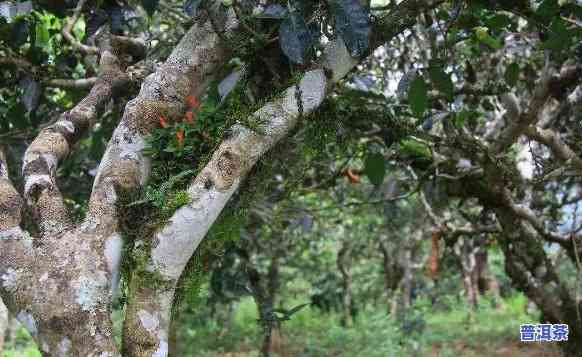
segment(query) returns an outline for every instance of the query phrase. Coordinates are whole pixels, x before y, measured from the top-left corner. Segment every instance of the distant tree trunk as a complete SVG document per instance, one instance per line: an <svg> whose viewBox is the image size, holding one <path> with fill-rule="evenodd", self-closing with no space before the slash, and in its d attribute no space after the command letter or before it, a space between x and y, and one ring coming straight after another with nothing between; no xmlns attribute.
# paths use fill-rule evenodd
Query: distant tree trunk
<svg viewBox="0 0 582 357"><path fill-rule="evenodd" d="M274 353L284 354L284 349L279 321L277 319L274 310L279 287L279 275L280 257L275 254L271 258L267 274L266 276L261 276L260 272L252 265L248 251L243 248L239 248L239 254L243 259L250 284L254 300L258 308L259 318L263 328L263 338L261 346L261 355L264 357L269 357Z"/></svg>
<svg viewBox="0 0 582 357"><path fill-rule="evenodd" d="M502 302L499 284L496 278L492 276L489 270L488 257L488 251L486 248L482 248L477 251L476 256L476 262L477 280L479 292L480 295L483 295L489 292L493 298L495 306L499 307Z"/></svg>
<svg viewBox="0 0 582 357"><path fill-rule="evenodd" d="M465 291L467 302L472 312L478 305L479 283L479 275L476 255L479 247L474 245L476 237L470 239L460 236L455 244L454 249L455 254L459 262L462 280Z"/></svg>
<svg viewBox="0 0 582 357"><path fill-rule="evenodd" d="M404 257L403 263L403 267L404 275L403 273L402 296L402 306L404 310L408 309L410 307L412 298L411 299L412 291L413 278L412 259L412 253L411 249L407 247L404 251L403 257Z"/></svg>
<svg viewBox="0 0 582 357"><path fill-rule="evenodd" d="M272 256L267 276L267 292L265 300L262 303L266 309L272 313L276 303L276 300L279 287L279 256ZM269 357L273 351L281 351L282 347L282 339L280 327L280 323L276 320L271 323L267 324L262 347L262 352L264 357ZM275 315L271 315L272 318Z"/></svg>
<svg viewBox="0 0 582 357"><path fill-rule="evenodd" d="M354 310L352 291L352 276L349 264L351 253L351 248L348 242L344 242L337 255L337 267L341 274L342 278L342 325L346 327L351 327L353 324L353 318L352 314Z"/></svg>
<svg viewBox="0 0 582 357"><path fill-rule="evenodd" d="M1 299L0 302L0 355L2 355L2 353L4 346L4 340L6 333L8 330L10 320L8 311Z"/></svg>
<svg viewBox="0 0 582 357"><path fill-rule="evenodd" d="M423 235L423 230L418 230L407 235L401 246L401 250L399 254L399 263L402 270L402 279L399 285L400 294L394 297L391 308L390 315L401 317L406 310L412 305L412 293L414 282L414 278L415 262Z"/></svg>
<svg viewBox="0 0 582 357"><path fill-rule="evenodd" d="M379 240L379 249L382 255L383 259L382 263L383 267L384 279L384 286L386 297L386 299L390 299L394 292L397 288L403 276L403 271L399 264L396 258L394 253L389 250L388 243L385 236L381 236ZM387 311L390 314L390 307L388 304Z"/></svg>
<svg viewBox="0 0 582 357"><path fill-rule="evenodd" d="M467 239L460 237L455 246L455 251L461 267L461 274L469 306L474 310L478 305L479 295L483 295L490 289L495 297L498 301L500 297L498 284L493 278L489 277L488 266L488 255L487 251L478 237L474 237Z"/></svg>

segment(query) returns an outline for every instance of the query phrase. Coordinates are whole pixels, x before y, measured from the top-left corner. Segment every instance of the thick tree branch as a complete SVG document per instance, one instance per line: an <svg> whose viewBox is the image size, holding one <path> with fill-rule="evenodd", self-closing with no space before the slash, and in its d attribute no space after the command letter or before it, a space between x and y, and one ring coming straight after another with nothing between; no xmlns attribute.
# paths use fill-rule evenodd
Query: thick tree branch
<svg viewBox="0 0 582 357"><path fill-rule="evenodd" d="M96 83L97 79L95 76L90 78L74 79L50 79L42 80L43 86L54 87L71 88L80 89L91 88ZM41 68L36 67L31 63L25 59L16 57L0 57L0 65L11 66L19 70L31 72L34 74L38 74L41 70Z"/></svg>
<svg viewBox="0 0 582 357"><path fill-rule="evenodd" d="M300 120L318 108L335 83L349 73L359 60L351 57L342 39L328 43L325 47L323 58L317 67L306 72L298 84L288 88L279 98L269 102L251 116L248 120L257 124L259 130L253 130L239 123L232 127L207 164L188 188L190 203L178 209L165 226L156 233L151 241L151 249L146 266L149 274L155 274L162 281L158 289L148 289L149 294L140 294L130 297L129 310L136 312L133 316L146 316L151 319L126 318L125 337L130 345L130 356L150 355L167 347L166 332L162 330L169 328L170 310L159 305L157 310L151 310L151 301L156 301L174 291L179 278L189 260L208 231L248 173L262 156L290 133ZM405 1L377 25L383 32L383 42L376 37L375 45L389 40L414 23L417 15L432 2ZM155 321L156 331L152 331L147 321ZM158 82L163 81L162 77L158 76ZM141 336L141 340L131 336ZM149 336L145 341L142 336Z"/></svg>
<svg viewBox="0 0 582 357"><path fill-rule="evenodd" d="M22 169L25 182L24 196L32 208L42 234L60 233L71 226L71 222L61 194L56 183L56 170L60 161L67 157L72 147L94 124L106 105L115 95L119 94L129 82L129 77L124 73L120 59L118 58L119 50L113 47L110 40L105 40L102 47L99 69L99 76L95 84L87 96L72 109L62 114L58 121L52 125L42 130L26 151Z"/></svg>
<svg viewBox="0 0 582 357"><path fill-rule="evenodd" d="M93 87L97 83L98 79L97 77L89 77L91 78L73 79L50 79L43 83L45 85L51 87L71 88L76 89L84 89Z"/></svg>
<svg viewBox="0 0 582 357"><path fill-rule="evenodd" d="M508 93L501 96L501 100L507 112L506 126L501 131L493 136L495 139L491 146L491 153L498 154L504 151L516 141L527 129L531 125L535 125L540 118L540 115L550 97L554 96L558 98L568 91L573 85L579 81L580 73L582 73L582 67L578 65L567 66L562 69L559 74L555 75L551 67L547 64L543 71L532 96L525 110L522 111L515 95Z"/></svg>
<svg viewBox="0 0 582 357"><path fill-rule="evenodd" d="M525 111L521 111L515 97L508 94L502 96L502 101L507 111L508 117L506 121L506 127L495 136L495 140L491 146L492 153L499 154L512 145L525 130L528 126L536 123L543 108L549 97L550 83L552 76L552 71L548 64L543 71L540 79L537 84L532 97Z"/></svg>
<svg viewBox="0 0 582 357"><path fill-rule="evenodd" d="M563 142L553 130L549 129L542 129L535 126L531 126L526 129L525 134L530 138L548 147L551 151L553 155L557 160L573 167L579 175L582 175L582 160L578 156L568 145Z"/></svg>
<svg viewBox="0 0 582 357"><path fill-rule="evenodd" d="M186 109L186 97L190 95L199 98L205 91L208 83L216 78L218 68L229 59L231 50L221 38L231 36L237 25L233 15L229 13L224 23L218 25L222 27L220 36L216 33L207 17L201 18L188 32L174 50L167 60L157 71L146 78L138 96L127 104L123 117L107 147L96 177L89 205L89 212L83 225L87 227L108 227L103 233L107 241L120 241L118 207L122 196L135 191L145 185L149 176L150 164L149 160L142 152L145 146L145 137L158 125L161 115L169 121L181 120ZM147 280L148 273L137 269L132 274L128 305L124 328L124 353L128 356L165 356L168 352L167 340L174 290L155 289ZM136 245L145 244L153 237L144 237ZM116 250L122 247L118 244Z"/></svg>
<svg viewBox="0 0 582 357"><path fill-rule="evenodd" d="M78 229L65 229L71 227L64 204L56 183L56 170L58 163L68 155L76 141L91 128L108 102L117 94L121 94L130 78L122 71L125 64L120 58L124 50L137 51L139 41L132 41L128 47L125 41L103 35L100 44L99 77L88 95L72 109L64 113L52 124L44 128L26 151L22 169L25 182L25 197L31 205L43 235L42 244L33 244L33 240L27 232L23 232L20 227L22 200L7 178L6 161L3 154L0 160L0 219L0 292L9 309L27 328L37 343L44 356L118 356L110 319L111 279L115 274L113 267L119 259L116 248L117 241L107 241L99 235L95 228L85 226Z"/></svg>
<svg viewBox="0 0 582 357"><path fill-rule="evenodd" d="M472 223L468 223L462 226L458 226L438 216L434 211L432 207L427 200L423 192L419 191L419 198L432 223L447 235L448 240L452 242L456 241L461 236L468 236L489 233L495 233L499 232L499 228L496 224L488 225L476 225Z"/></svg>
<svg viewBox="0 0 582 357"><path fill-rule="evenodd" d="M4 231L18 226L21 222L21 217L23 202L20 195L13 186L9 178L7 158L4 148L0 145L0 234Z"/></svg>

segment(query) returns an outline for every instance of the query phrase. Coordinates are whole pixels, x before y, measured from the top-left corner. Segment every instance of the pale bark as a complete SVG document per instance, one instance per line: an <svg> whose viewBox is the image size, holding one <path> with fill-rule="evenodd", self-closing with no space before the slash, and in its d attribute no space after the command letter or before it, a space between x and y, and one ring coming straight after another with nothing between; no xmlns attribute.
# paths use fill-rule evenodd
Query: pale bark
<svg viewBox="0 0 582 357"><path fill-rule="evenodd" d="M336 82L345 76L358 63L358 59L351 57L343 41L339 39L326 44L324 54L317 68L307 71L299 83L287 89L276 99L266 104L248 119L260 128L256 131L238 123L230 129L227 136L213 154L211 159L188 188L190 203L178 209L165 226L154 234L148 260L148 273L154 272L161 280L160 289L140 289L140 294L130 294L130 313L126 317L125 338L128 342L127 346L144 346L143 342L131 343L138 336L148 336L154 351L167 343L171 303L152 304L152 301L167 301L175 292L175 286L187 263L208 231L248 173L262 156L290 133L302 117L307 116L319 107ZM405 1L387 17L378 22L377 27L385 32L375 40L375 44L388 40L413 24L420 10L439 2ZM157 321L155 332L148 329L136 318L134 312L145 311ZM180 51L172 55L169 60L172 67L184 52ZM204 52L213 54L219 44L217 39L207 39L202 45L214 40L213 52L208 49ZM141 350L133 352L127 349L128 354L139 356L148 354ZM182 62L197 64L197 57L193 60L187 57ZM173 76L172 80L182 84L182 79ZM187 93L183 92L174 98L184 98ZM156 81L164 81L158 71ZM157 110L151 120L157 120ZM143 248L149 245L140 243ZM162 89L160 84L156 88Z"/></svg>
<svg viewBox="0 0 582 357"><path fill-rule="evenodd" d="M129 82L129 78L124 71L124 65L117 56L121 53L136 54L133 40L128 48L126 40L111 35L101 40L99 78L87 96L73 108L62 115L56 123L42 130L26 152L22 170L25 181L25 198L33 213L41 232L41 238L33 239L19 227L24 202L9 180L4 155L0 155L0 294L10 310L32 335L44 356L112 356L118 354L112 335L110 317L110 283L111 269L107 266L105 234L96 227L72 227L63 199L56 185L56 170L58 165L70 152L73 145L95 123L107 102L120 93Z"/></svg>
<svg viewBox="0 0 582 357"><path fill-rule="evenodd" d="M124 115L111 140L99 169L90 203L89 219L98 222L105 220L111 225L118 226L118 188L123 189L120 193L133 191L146 183L149 175L149 159L140 152L145 147L145 136L158 125L161 114L169 120L181 119L186 108L185 98L189 95L199 97L204 93L206 83L213 79L219 66L229 59L230 49L215 32L210 20L203 20L194 25L181 41L163 66L145 80L139 95L127 105ZM143 237L135 242L135 250L153 258L145 266L132 272L130 293L124 326L124 354L130 356L167 355L170 321L176 285L184 267L198 245L186 239L196 234L197 225L206 218L187 206L178 210L169 223L170 227L152 237ZM160 246L169 239L177 244L166 253L176 255L169 258L177 266L161 267L156 263L157 254L164 254L164 248ZM229 36L237 25L231 15L224 24L224 36ZM152 273L159 276L160 288L150 287ZM161 247L158 250L148 251L148 246ZM208 197L204 205L216 197ZM177 223L172 227L171 222Z"/></svg>
<svg viewBox="0 0 582 357"><path fill-rule="evenodd" d="M99 76L89 94L71 110L63 114L55 124L43 130L27 150L22 170L25 181L24 200L9 181L5 156L0 154L0 294L10 310L31 333L44 356L120 356L113 339L110 312L111 296L116 284L121 257L122 241L118 208L124 194L131 193L144 186L149 176L149 162L142 152L146 136L157 125L160 114L172 121L182 117L186 108L184 101L187 95L201 96L209 80L214 79L217 67L229 59L230 47L220 41L237 26L231 15L211 25L207 18L199 19L162 66L145 80L138 97L127 104L123 118L113 134L95 180L87 217L78 227L73 225L56 182L56 168L69 154L77 140L94 125L107 103L127 85L130 79L119 54L131 54L135 60L144 54L144 45L134 40L108 35L98 49L70 40L68 33L83 5L81 1L72 22L66 25L64 34L78 50L100 56ZM141 246L148 257L146 266L133 272L124 328L124 356L167 356L170 319L176 284L186 264L230 198L259 158L290 133L300 120L318 108L335 83L346 75L360 60L351 57L340 39L327 43L320 64L305 73L299 82L257 111L249 120L261 128L255 131L239 123L233 126L206 166L188 188L190 203L178 210L168 222ZM387 17L376 22L371 44L378 46L413 25L421 11L442 1L408 1L401 2ZM22 207L27 202L41 231L41 237L34 239L20 228ZM147 274L158 276L158 284L148 285ZM218 24L221 36L214 32Z"/></svg>
<svg viewBox="0 0 582 357"><path fill-rule="evenodd" d="M3 352L4 346L6 333L8 329L8 325L10 321L8 310L0 298L0 356Z"/></svg>
<svg viewBox="0 0 582 357"><path fill-rule="evenodd" d="M525 129L525 134L530 138L548 147L556 159L572 167L575 171L577 175L582 175L582 159L566 144L561 140L557 133L550 129L542 129L536 126L532 126Z"/></svg>

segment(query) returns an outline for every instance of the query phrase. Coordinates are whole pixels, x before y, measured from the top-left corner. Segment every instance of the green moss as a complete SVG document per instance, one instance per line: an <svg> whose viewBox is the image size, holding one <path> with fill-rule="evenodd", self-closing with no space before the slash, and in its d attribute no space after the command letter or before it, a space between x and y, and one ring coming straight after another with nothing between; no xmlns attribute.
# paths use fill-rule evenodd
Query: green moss
<svg viewBox="0 0 582 357"><path fill-rule="evenodd" d="M149 138L146 153L152 158L152 171L150 183L138 199L129 204L127 217L129 228L125 234L131 243L132 254L124 270L124 280L129 281L129 273L133 272L132 280L151 286L158 286L165 283L162 277L147 271L152 242L145 240L141 237L150 237L172 217L176 210L189 202L187 188L191 181L209 161L213 152L229 127L238 122L259 133L264 133L265 120L252 115L264 104L279 97L282 92L278 92L256 103L250 103L245 93L247 83L241 82L235 87L226 100L220 103L215 90L211 90L208 98L194 114L195 119L192 124L182 122L155 130ZM274 189L277 184L272 179L285 160L276 159L288 156L288 145L296 145L290 139L269 153L253 168L249 178L221 214L186 266L178 284L175 307L184 301L191 305L196 304L201 287L207 279L213 261L221 259L227 244L238 240L241 228L246 224L248 206ZM315 152L329 140L335 129L332 115L323 120L309 122L307 133L311 135L305 147L315 145L308 151ZM183 141L179 143L175 134L181 129L185 134ZM302 76L298 75L290 80L299 81Z"/></svg>
<svg viewBox="0 0 582 357"><path fill-rule="evenodd" d="M166 206L163 207L160 213L160 218L164 221L166 221L173 216L174 213L181 207L189 203L190 199L187 190L180 190L172 193L171 192L171 196L172 197L168 198Z"/></svg>

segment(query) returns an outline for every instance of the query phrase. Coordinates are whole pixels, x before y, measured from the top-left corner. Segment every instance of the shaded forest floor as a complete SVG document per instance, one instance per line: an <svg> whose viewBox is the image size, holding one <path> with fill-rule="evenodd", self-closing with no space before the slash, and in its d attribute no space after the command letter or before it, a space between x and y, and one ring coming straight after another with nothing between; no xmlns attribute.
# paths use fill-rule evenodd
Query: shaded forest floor
<svg viewBox="0 0 582 357"><path fill-rule="evenodd" d="M389 356L434 357L483 357L487 356L512 357L556 357L562 355L555 344L527 344L519 342L519 324L535 322L535 317L526 313L526 302L522 295L517 295L497 305L485 300L473 314L459 301L449 301L444 308L437 309L427 302L418 301L404 319L397 323L383 312L368 310L361 312L352 328L341 328L337 314L324 314L310 307L302 311L283 324L282 348L274 356L293 357L385 357ZM227 329L221 324L205 316L187 316L188 324L183 324L179 336L179 356L226 357L259 357L257 347L261 338L254 303L249 299L245 299L238 304ZM19 329L16 338L5 351L3 357L40 357L25 330Z"/></svg>

